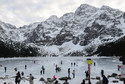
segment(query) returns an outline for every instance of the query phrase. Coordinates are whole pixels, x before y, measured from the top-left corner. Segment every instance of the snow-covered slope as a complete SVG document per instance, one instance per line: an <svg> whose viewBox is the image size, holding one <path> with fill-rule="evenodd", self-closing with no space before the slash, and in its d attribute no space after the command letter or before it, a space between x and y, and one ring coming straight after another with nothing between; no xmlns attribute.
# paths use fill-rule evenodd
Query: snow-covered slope
<svg viewBox="0 0 125 84"><path fill-rule="evenodd" d="M16 36L18 37L18 34L16 32L16 27L7 23L1 22L0 20L0 39L3 40L9 39L16 40L17 39Z"/></svg>
<svg viewBox="0 0 125 84"><path fill-rule="evenodd" d="M72 12L64 14L62 17L58 17L54 15L49 18L45 21L28 25L29 26L24 26L17 29L16 27L9 24L3 23L5 22L0 22L0 31L1 35L0 38L5 39L10 39L13 41L24 42L28 44L33 44L40 48L41 55L85 55L83 54L87 55L90 54L96 50L99 45L106 43L115 41L120 38L124 36L125 36L125 13L117 9L114 9L107 6L102 6L101 8L97 8L89 5L87 4L81 4L78 8L74 13Z"/></svg>

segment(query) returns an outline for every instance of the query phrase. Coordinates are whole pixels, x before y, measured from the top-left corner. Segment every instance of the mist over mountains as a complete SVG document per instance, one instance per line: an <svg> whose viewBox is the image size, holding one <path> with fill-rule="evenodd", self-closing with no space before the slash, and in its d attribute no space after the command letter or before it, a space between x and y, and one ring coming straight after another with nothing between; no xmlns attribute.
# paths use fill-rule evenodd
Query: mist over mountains
<svg viewBox="0 0 125 84"><path fill-rule="evenodd" d="M95 55L93 54L100 55L107 55L109 54L104 54L104 49L108 49L107 46L111 46L110 47L110 49L114 49L111 45L112 42L115 46L120 45L119 48L115 48L115 49L114 52L110 52L109 56L115 55L120 56L124 55L123 54L122 52L125 52L125 48L120 48L124 46L124 39L121 39L125 37L125 12L123 12L117 9L113 9L113 8L107 6L103 6L99 8L94 7L87 4L81 4L76 10L75 12L65 13L62 17L58 17L54 15L42 22L39 22L28 25L23 26L19 28L10 24L4 22L0 22L0 50L4 49L4 50L0 52L0 56L2 57L15 56L62 56L78 56ZM119 49L118 52L122 51L121 52L122 54L117 53L117 49ZM10 54L11 52L16 54ZM123 43L120 42L122 41Z"/></svg>

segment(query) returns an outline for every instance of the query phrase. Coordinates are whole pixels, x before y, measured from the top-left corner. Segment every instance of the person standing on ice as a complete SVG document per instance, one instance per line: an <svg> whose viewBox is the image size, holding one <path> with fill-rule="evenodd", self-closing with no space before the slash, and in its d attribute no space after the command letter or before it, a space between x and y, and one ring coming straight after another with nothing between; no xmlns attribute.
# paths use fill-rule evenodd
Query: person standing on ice
<svg viewBox="0 0 125 84"><path fill-rule="evenodd" d="M61 59L61 61L61 66L63 63Z"/></svg>
<svg viewBox="0 0 125 84"><path fill-rule="evenodd" d="M86 77L87 80L89 76L89 75L88 71L85 71Z"/></svg>
<svg viewBox="0 0 125 84"><path fill-rule="evenodd" d="M22 72L21 75L24 76L24 72Z"/></svg>
<svg viewBox="0 0 125 84"><path fill-rule="evenodd" d="M57 63L56 65L56 69L58 67Z"/></svg>
<svg viewBox="0 0 125 84"><path fill-rule="evenodd" d="M40 72L41 76L42 74L42 69Z"/></svg>
<svg viewBox="0 0 125 84"><path fill-rule="evenodd" d="M63 84L69 84L67 80L67 78Z"/></svg>
<svg viewBox="0 0 125 84"><path fill-rule="evenodd" d="M15 80L15 84L20 84L21 78L20 73L19 71L16 75Z"/></svg>
<svg viewBox="0 0 125 84"><path fill-rule="evenodd" d="M68 68L68 77L70 77L70 68Z"/></svg>
<svg viewBox="0 0 125 84"><path fill-rule="evenodd" d="M45 73L45 68L42 64L42 69L44 75Z"/></svg>
<svg viewBox="0 0 125 84"><path fill-rule="evenodd" d="M58 65L56 63L56 70L55 68L56 72L57 74L58 69Z"/></svg>
<svg viewBox="0 0 125 84"><path fill-rule="evenodd" d="M6 74L7 68L7 67L4 67L5 72Z"/></svg>
<svg viewBox="0 0 125 84"><path fill-rule="evenodd" d="M103 78L104 72L104 70L101 70L101 75Z"/></svg>
<svg viewBox="0 0 125 84"><path fill-rule="evenodd" d="M76 65L75 61L74 63L74 67Z"/></svg>
<svg viewBox="0 0 125 84"><path fill-rule="evenodd" d="M54 84L59 84L57 79Z"/></svg>
<svg viewBox="0 0 125 84"><path fill-rule="evenodd" d="M7 84L5 81L4 84Z"/></svg>
<svg viewBox="0 0 125 84"><path fill-rule="evenodd" d="M75 70L73 70L72 75L73 73L73 78L75 78Z"/></svg>
<svg viewBox="0 0 125 84"><path fill-rule="evenodd" d="M118 67L118 71L120 71L121 66L119 64Z"/></svg>
<svg viewBox="0 0 125 84"><path fill-rule="evenodd" d="M84 78L81 84L85 84L85 81Z"/></svg>
<svg viewBox="0 0 125 84"><path fill-rule="evenodd" d="M29 81L30 84L34 84L34 80L33 82L34 78L32 75L33 74L30 74Z"/></svg>
<svg viewBox="0 0 125 84"><path fill-rule="evenodd" d="M71 61L71 68L73 64Z"/></svg>
<svg viewBox="0 0 125 84"><path fill-rule="evenodd" d="M108 80L105 76L105 75L102 76L103 78L102 84L108 84L109 81Z"/></svg>
<svg viewBox="0 0 125 84"><path fill-rule="evenodd" d="M34 61L34 65L36 63L35 59Z"/></svg>
<svg viewBox="0 0 125 84"><path fill-rule="evenodd" d="M96 63L94 61L94 66L96 66Z"/></svg>
<svg viewBox="0 0 125 84"><path fill-rule="evenodd" d="M27 69L27 65L25 65L25 71Z"/></svg>

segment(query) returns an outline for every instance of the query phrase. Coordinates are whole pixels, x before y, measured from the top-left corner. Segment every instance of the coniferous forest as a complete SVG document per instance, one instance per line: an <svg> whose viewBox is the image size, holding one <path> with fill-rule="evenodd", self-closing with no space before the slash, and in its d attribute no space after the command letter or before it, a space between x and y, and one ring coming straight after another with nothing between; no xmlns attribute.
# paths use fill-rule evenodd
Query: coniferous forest
<svg viewBox="0 0 125 84"><path fill-rule="evenodd" d="M97 50L94 54L98 54L100 56L125 56L125 37L124 37L120 39L115 42L107 43L104 45L99 46Z"/></svg>
<svg viewBox="0 0 125 84"><path fill-rule="evenodd" d="M14 42L10 40L11 41L7 42L9 41L5 42L0 41L0 54L1 52L0 57L21 57L30 56L34 56L38 55L38 51L37 53L38 49L37 48L25 45L24 43Z"/></svg>

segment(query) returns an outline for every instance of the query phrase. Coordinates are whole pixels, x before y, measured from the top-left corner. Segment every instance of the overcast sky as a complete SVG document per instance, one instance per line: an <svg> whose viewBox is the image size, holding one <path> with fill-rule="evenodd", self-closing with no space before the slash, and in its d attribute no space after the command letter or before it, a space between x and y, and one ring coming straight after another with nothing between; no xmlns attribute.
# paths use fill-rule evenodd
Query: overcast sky
<svg viewBox="0 0 125 84"><path fill-rule="evenodd" d="M119 9L123 11L125 11L125 0L0 0L0 21L2 21L8 23L9 23L18 27L21 26L30 24L35 22L39 22L43 21L48 18L52 15L57 15L59 17L66 13L70 12L74 12L81 4L88 4L99 8L103 5L105 5L109 6L113 8Z"/></svg>

